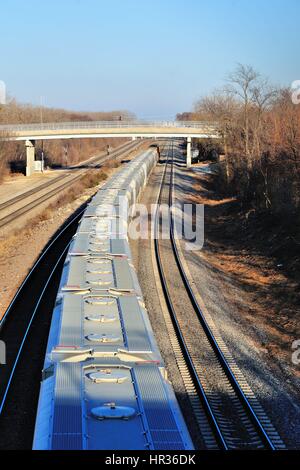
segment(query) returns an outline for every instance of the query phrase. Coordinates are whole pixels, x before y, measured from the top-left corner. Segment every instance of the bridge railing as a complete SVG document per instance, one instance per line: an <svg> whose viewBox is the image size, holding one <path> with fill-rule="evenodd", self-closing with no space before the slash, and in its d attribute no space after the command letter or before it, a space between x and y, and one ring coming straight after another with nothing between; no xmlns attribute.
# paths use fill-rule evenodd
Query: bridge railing
<svg viewBox="0 0 300 470"><path fill-rule="evenodd" d="M83 121L47 123L31 124L10 124L0 125L0 132L8 132L49 130L53 131L58 130L58 131L68 129L80 129L113 128L152 127L181 128L193 128L211 131L217 131L218 128L217 123L213 123L204 121L138 121L131 120L133 121Z"/></svg>

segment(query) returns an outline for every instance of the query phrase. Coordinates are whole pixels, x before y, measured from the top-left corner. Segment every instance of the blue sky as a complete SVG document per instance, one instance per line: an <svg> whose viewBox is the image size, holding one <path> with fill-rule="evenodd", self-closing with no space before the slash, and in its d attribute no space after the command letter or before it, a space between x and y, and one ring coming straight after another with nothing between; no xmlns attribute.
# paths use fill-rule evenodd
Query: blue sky
<svg viewBox="0 0 300 470"><path fill-rule="evenodd" d="M238 62L252 65L278 85L289 85L293 80L300 79L300 4L299 0L87 0L10 0L0 2L0 80L5 80L9 94L21 101L38 104L42 95L45 105L80 110L97 110L128 109L145 118L170 118L178 112L189 110L197 98L222 85L225 78Z"/></svg>

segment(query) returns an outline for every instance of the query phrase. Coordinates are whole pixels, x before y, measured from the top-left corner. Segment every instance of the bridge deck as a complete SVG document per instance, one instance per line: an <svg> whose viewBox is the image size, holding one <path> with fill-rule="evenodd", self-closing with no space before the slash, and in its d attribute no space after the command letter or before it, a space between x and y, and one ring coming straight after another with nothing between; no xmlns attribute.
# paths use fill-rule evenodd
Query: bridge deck
<svg viewBox="0 0 300 470"><path fill-rule="evenodd" d="M217 126L213 124L204 122L182 122L178 121L170 122L120 122L122 121L113 122L89 121L87 122L54 123L19 125L8 125L0 126L0 132L3 138L9 140L41 140L67 138L84 138L107 137L151 137L155 136L166 137L178 137L219 138Z"/></svg>

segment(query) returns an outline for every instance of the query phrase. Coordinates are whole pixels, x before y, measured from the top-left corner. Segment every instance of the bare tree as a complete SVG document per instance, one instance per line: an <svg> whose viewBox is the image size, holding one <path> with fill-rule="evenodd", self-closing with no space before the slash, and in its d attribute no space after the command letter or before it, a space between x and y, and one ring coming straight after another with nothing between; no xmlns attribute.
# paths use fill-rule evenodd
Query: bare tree
<svg viewBox="0 0 300 470"><path fill-rule="evenodd" d="M230 75L228 80L229 84L226 88L227 93L236 97L241 100L243 107L243 123L244 145L245 154L247 158L248 165L251 167L250 152L250 147L249 143L250 139L249 125L250 117L250 113L252 105L252 91L256 84L259 77L259 73L254 70L252 66L246 65L238 64L236 70Z"/></svg>
<svg viewBox="0 0 300 470"><path fill-rule="evenodd" d="M227 158L220 164L221 174L221 185L227 192L237 194L243 204L274 211L294 210L300 206L300 106L295 105L291 98L291 89L276 89L251 66L239 64L233 73L228 77L227 84L222 91L218 91L197 101L194 106L194 113L198 118L217 122L222 134L225 151Z"/></svg>
<svg viewBox="0 0 300 470"><path fill-rule="evenodd" d="M276 125L276 134L275 138L277 142L281 144L283 150L295 164L297 168L299 168L300 162L300 110L299 105L293 104L291 97L291 91L288 89L283 89L278 92L274 107L274 111L276 111L277 120Z"/></svg>
<svg viewBox="0 0 300 470"><path fill-rule="evenodd" d="M262 122L264 113L275 100L278 94L278 90L270 85L268 79L264 78L259 78L251 89L251 96L253 104L254 112L254 119L252 133L253 131L253 144L251 153L253 158L259 158L261 154L261 140L262 140L264 131Z"/></svg>
<svg viewBox="0 0 300 470"><path fill-rule="evenodd" d="M196 102L194 106L195 113L202 119L218 122L218 127L222 135L225 153L227 153L228 142L230 142L233 138L233 134L236 127L237 116L240 111L240 105L233 97L220 91L215 91L213 95L205 97Z"/></svg>

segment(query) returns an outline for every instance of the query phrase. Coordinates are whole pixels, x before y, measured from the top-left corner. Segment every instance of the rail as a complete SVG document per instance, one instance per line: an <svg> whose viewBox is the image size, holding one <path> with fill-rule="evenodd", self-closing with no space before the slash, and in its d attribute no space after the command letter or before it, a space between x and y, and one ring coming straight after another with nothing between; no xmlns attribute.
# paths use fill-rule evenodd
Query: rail
<svg viewBox="0 0 300 470"><path fill-rule="evenodd" d="M229 386L232 391L231 399L233 403L238 401L243 412L241 419L245 425L245 420L249 421L245 429L249 431L249 425L252 427L249 440L247 445L254 445L255 439L259 438L258 447L261 443L264 449L274 450L285 446L269 421L263 410L257 410L253 407L237 379L230 366L214 335L196 298L194 292L186 275L177 247L175 236L173 215L171 211L170 222L170 237L171 247L180 275L194 311L205 334L210 344L216 358L221 368L227 379ZM155 220L155 229L156 237L154 245L159 274L167 306L169 310L171 319L184 357L195 387L200 397L208 419L210 423L215 437L221 449L227 449L232 448L232 441L234 441L236 447L237 442L236 437L228 436L232 431L230 427L232 423L227 423L224 427L224 417L220 417L215 411L215 407L210 404L215 402L217 396L215 393L212 401L211 395L205 391L200 379L199 371L194 362L187 340L186 334L182 331L180 322L177 315L169 289L162 262L159 244L159 213L157 212ZM169 197L168 204L171 208L173 204L174 176L173 148L172 147L171 158L168 154L163 178L161 184L159 199L161 203L161 195L163 187L166 183L166 170L169 164L171 168L169 188Z"/></svg>

